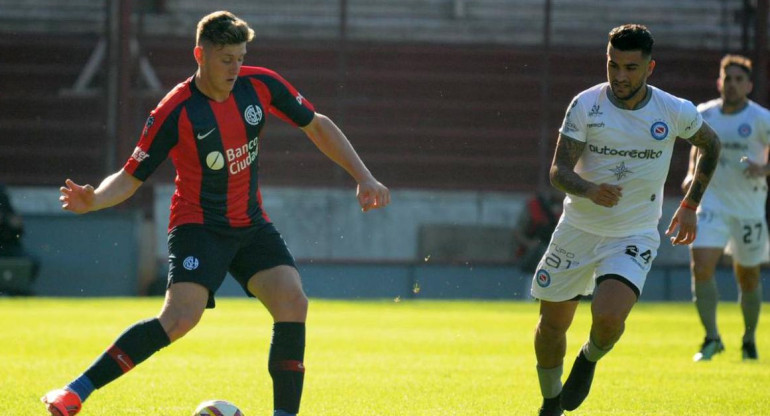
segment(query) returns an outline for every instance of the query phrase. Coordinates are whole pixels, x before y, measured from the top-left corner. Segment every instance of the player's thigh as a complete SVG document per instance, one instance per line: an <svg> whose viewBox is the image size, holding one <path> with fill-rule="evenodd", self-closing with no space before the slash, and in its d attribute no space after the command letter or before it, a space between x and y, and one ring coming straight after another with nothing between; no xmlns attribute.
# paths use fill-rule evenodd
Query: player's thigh
<svg viewBox="0 0 770 416"><path fill-rule="evenodd" d="M724 251L723 247L698 247L690 246L690 267L693 279L697 282L710 280L714 275L716 267Z"/></svg>
<svg viewBox="0 0 770 416"><path fill-rule="evenodd" d="M595 249L603 239L603 237L584 232L563 222L556 227L548 248L541 260L533 277L531 292L532 296L537 299L552 302L559 302L573 300L592 293L594 286L593 275L597 258Z"/></svg>
<svg viewBox="0 0 770 416"><path fill-rule="evenodd" d="M270 222L250 230L242 240L238 250L230 264L229 271L247 293L251 296L256 295L249 287L253 278L257 275L264 276L261 272L279 268L277 273L267 273L271 275L276 274L282 279L289 280L299 279L294 259L281 235Z"/></svg>
<svg viewBox="0 0 770 416"><path fill-rule="evenodd" d="M199 321L206 307L209 297L209 290L205 287L197 283L189 282L179 282L170 286L167 290L163 306L158 317L161 324L172 341L177 339L182 336L194 327Z"/></svg>
<svg viewBox="0 0 770 416"><path fill-rule="evenodd" d="M744 266L734 261L734 272L736 280L742 292L750 292L759 288L760 280L760 265L750 266Z"/></svg>
<svg viewBox="0 0 770 416"><path fill-rule="evenodd" d="M294 259L280 234L270 223L250 231L250 235L244 241L230 266L230 272L250 296L256 296L266 307L276 320L304 320L307 307L307 299L302 288L301 279L296 267Z"/></svg>
<svg viewBox="0 0 770 416"><path fill-rule="evenodd" d="M597 285L591 307L593 319L595 323L599 320L603 320L617 324L622 324L625 320L638 299L636 292L625 282L609 278Z"/></svg>
<svg viewBox="0 0 770 416"><path fill-rule="evenodd" d="M558 333L566 333L572 322L579 303L577 300L571 300L567 301L559 302L540 301L540 315L538 325L538 332L544 331Z"/></svg>
<svg viewBox="0 0 770 416"><path fill-rule="evenodd" d="M228 266L236 252L238 239L233 233L225 230L220 230L200 224L187 224L174 228L169 234L168 240L169 254L169 265L168 288L171 289L175 284L184 282L197 284L207 289L208 293L207 308L214 308L214 294L221 285L226 275Z"/></svg>
<svg viewBox="0 0 770 416"><path fill-rule="evenodd" d="M610 278L619 281L629 287L637 297L641 295L647 277L657 253L660 242L658 230L649 230L649 231L626 237L608 238L595 249L601 258L596 267L595 275L597 284L601 284L604 279Z"/></svg>
<svg viewBox="0 0 770 416"><path fill-rule="evenodd" d="M770 261L770 247L768 244L768 239L767 222L765 218L734 218L729 222L730 230L730 238L726 251L733 256L735 262L746 267L757 266L764 262Z"/></svg>
<svg viewBox="0 0 770 416"><path fill-rule="evenodd" d="M304 322L307 314L308 302L303 290L298 270L292 266L280 265L267 270L263 270L252 276L247 285L248 290L260 300L276 321Z"/></svg>

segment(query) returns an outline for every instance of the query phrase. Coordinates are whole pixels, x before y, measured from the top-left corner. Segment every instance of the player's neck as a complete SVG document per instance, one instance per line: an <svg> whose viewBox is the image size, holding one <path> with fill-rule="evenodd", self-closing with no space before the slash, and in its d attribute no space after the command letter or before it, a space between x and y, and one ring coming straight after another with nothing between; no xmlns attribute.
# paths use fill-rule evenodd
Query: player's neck
<svg viewBox="0 0 770 416"><path fill-rule="evenodd" d="M649 102L651 95L650 87L645 83L634 95L633 97L623 100L622 100L615 96L610 88L607 92L607 96L614 105L619 108L629 110L636 110L643 107Z"/></svg>
<svg viewBox="0 0 770 416"><path fill-rule="evenodd" d="M747 97L742 100L737 102L731 103L727 102L722 98L721 111L724 114L733 114L737 113L741 111L748 106L749 101Z"/></svg>
<svg viewBox="0 0 770 416"><path fill-rule="evenodd" d="M220 103L225 101L229 98L230 94L230 90L224 91L218 90L211 83L206 80L206 77L202 76L199 69L194 76L194 81L195 85L200 92L212 100Z"/></svg>

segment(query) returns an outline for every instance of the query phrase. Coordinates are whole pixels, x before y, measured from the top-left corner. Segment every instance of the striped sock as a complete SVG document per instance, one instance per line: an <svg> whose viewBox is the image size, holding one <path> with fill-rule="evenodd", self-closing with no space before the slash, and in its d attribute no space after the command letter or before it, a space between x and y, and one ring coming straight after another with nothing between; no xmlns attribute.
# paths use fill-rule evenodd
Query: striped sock
<svg viewBox="0 0 770 416"><path fill-rule="evenodd" d="M293 415L299 412L305 369L303 364L305 347L305 323L299 322L275 322L273 329L273 336L269 356L269 372L273 380L274 406L275 411L284 413L274 413L274 415Z"/></svg>

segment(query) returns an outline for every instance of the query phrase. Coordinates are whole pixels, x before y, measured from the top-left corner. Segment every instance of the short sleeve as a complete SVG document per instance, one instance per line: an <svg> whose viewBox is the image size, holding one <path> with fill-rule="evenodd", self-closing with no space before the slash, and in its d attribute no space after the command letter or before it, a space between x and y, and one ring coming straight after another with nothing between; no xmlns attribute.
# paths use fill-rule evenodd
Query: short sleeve
<svg viewBox="0 0 770 416"><path fill-rule="evenodd" d="M289 123L300 127L304 127L311 122L315 114L315 110L313 104L306 98L291 84L276 72L265 68L250 67L248 68L242 68L242 75L248 76L254 81L261 83L268 89L271 97L269 111L274 115Z"/></svg>
<svg viewBox="0 0 770 416"><path fill-rule="evenodd" d="M586 142L586 133L587 129L586 122L586 113L579 96L576 96L570 104L568 108L559 131L561 134L582 142Z"/></svg>
<svg viewBox="0 0 770 416"><path fill-rule="evenodd" d="M762 108L760 112L760 116L758 118L758 126L757 126L760 131L760 139L762 143L766 145L770 145L770 112L763 108Z"/></svg>
<svg viewBox="0 0 770 416"><path fill-rule="evenodd" d="M132 154L124 165L123 169L130 174L141 181L145 181L158 167L168 156L171 149L175 146L178 141L178 132L176 120L178 112L173 112L170 116L160 120L155 119L160 115L154 110L147 120L139 141Z"/></svg>
<svg viewBox="0 0 770 416"><path fill-rule="evenodd" d="M698 110L693 103L687 100L682 100L680 108L679 116L677 119L677 137L684 139L689 139L699 130L703 123L703 119L702 114Z"/></svg>

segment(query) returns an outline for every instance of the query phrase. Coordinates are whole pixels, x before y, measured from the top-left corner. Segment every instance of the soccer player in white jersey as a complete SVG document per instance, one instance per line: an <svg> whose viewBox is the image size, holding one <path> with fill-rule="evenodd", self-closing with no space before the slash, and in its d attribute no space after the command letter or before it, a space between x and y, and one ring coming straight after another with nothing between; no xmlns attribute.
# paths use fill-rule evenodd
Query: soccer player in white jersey
<svg viewBox="0 0 770 416"><path fill-rule="evenodd" d="M680 206L674 214L666 233L675 245L690 244L696 236L696 210L718 161L720 145L718 137L689 101L678 98L646 83L656 65L652 55L653 38L645 26L629 24L611 29L607 49L607 81L579 93L572 102L562 124L550 173L551 184L566 193L563 214L533 278L532 296L540 300L540 315L535 334L536 367L544 401L539 416L561 415L563 410L575 410L589 394L597 361L611 349L624 331L624 322L641 293L647 274L656 255L660 237L657 228L662 210L663 191L675 140L684 139L701 150L694 172L694 178ZM566 333L573 319L580 297L592 294L592 323L589 337L581 349L563 386L561 380L566 349Z"/></svg>
<svg viewBox="0 0 770 416"><path fill-rule="evenodd" d="M744 332L742 342L742 359L753 360L758 358L755 341L755 335L761 304L760 264L769 260L768 236L765 206L767 196L768 150L770 143L770 111L747 98L753 87L751 80L752 64L748 58L737 55L726 55L721 61L717 87L721 97L699 105L697 109L718 134L722 141L722 151L714 177L698 208L699 233L690 248L693 298L706 335L700 351L692 358L696 361L707 361L724 349L717 326L717 304L718 292L714 277L715 269L724 249L733 256L733 268L740 292L740 302L744 318ZM696 151L692 148L688 173L682 186L689 187L695 166Z"/></svg>

